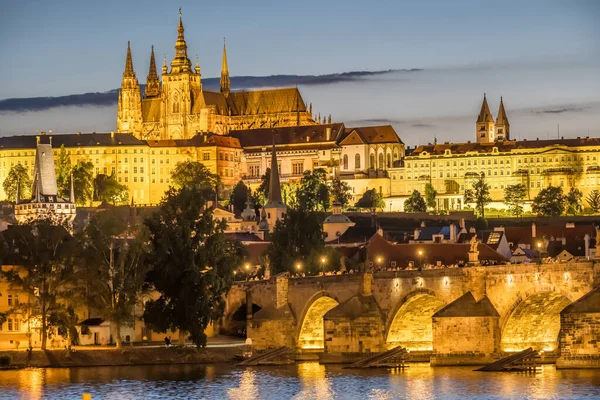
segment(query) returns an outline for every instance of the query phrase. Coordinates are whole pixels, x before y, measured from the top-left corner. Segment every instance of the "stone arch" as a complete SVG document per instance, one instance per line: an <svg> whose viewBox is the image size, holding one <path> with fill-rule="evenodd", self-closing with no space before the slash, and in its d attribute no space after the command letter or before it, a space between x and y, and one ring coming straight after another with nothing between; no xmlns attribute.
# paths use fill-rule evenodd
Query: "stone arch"
<svg viewBox="0 0 600 400"><path fill-rule="evenodd" d="M433 337L432 318L433 314L446 305L446 302L440 299L435 292L428 289L417 289L406 296L398 302L390 316L386 331L386 345L389 349L400 345L411 350L432 350L433 346Z"/></svg>
<svg viewBox="0 0 600 400"><path fill-rule="evenodd" d="M326 313L333 308L339 305L339 301L333 296L326 292L321 291L312 296L307 302L298 326L297 345L298 349L311 350L320 350L324 349L324 333L323 318Z"/></svg>
<svg viewBox="0 0 600 400"><path fill-rule="evenodd" d="M509 352L522 350L531 347L537 350L553 351L558 348L558 339L560 328L560 312L573 301L569 293L553 286L538 286L519 294L501 320L501 350Z"/></svg>

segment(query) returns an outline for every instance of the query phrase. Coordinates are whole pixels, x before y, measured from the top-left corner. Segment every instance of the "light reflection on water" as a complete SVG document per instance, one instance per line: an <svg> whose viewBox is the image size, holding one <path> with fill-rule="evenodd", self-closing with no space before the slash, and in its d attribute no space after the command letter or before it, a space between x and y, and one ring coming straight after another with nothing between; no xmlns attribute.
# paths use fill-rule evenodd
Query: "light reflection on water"
<svg viewBox="0 0 600 400"><path fill-rule="evenodd" d="M14 371L0 371L0 399L80 399L82 393L91 393L93 399L282 399L358 399L363 400L412 399L416 400L441 398L448 399L478 398L483 399L561 399L600 398L600 370L578 370L558 371L548 364L538 373L492 373L474 372L471 367L446 367L432 368L425 364L414 364L405 370L395 369L347 370L338 365L320 365L316 363L301 363L294 365L265 367L239 368L226 365L191 365L42 369L29 369Z"/></svg>

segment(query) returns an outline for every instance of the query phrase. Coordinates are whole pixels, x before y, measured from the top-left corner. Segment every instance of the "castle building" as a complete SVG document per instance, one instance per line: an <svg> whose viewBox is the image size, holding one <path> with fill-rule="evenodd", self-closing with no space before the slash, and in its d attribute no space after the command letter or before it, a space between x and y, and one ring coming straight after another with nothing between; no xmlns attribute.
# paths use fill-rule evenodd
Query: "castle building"
<svg viewBox="0 0 600 400"><path fill-rule="evenodd" d="M189 139L201 132L225 134L234 129L267 128L285 126L313 125L316 123L312 116L312 110L306 106L298 89L289 88L232 92L225 43L223 48L222 67L219 93L203 89L199 63L197 59L194 68L188 56L183 23L180 15L177 40L175 44L175 56L168 67L165 57L160 81L158 76L154 51L152 47L145 91L143 96L134 70L129 41L127 49L125 68L118 100L117 133L129 133L141 140L172 140Z"/></svg>

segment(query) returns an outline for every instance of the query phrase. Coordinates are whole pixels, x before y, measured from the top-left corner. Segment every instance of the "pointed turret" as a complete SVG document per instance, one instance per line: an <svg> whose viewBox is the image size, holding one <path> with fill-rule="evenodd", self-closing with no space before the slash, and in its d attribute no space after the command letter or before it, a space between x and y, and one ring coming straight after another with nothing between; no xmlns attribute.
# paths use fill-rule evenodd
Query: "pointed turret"
<svg viewBox="0 0 600 400"><path fill-rule="evenodd" d="M168 72L168 69L166 56L164 56L164 60L162 69L162 73L165 74Z"/></svg>
<svg viewBox="0 0 600 400"><path fill-rule="evenodd" d="M271 159L271 166L269 186L269 191L268 202L263 208L263 212L266 212L266 221L268 224L269 230L272 232L278 220L282 220L287 209L286 205L282 201L280 180L276 153L275 140L275 136L273 136L273 141Z"/></svg>
<svg viewBox="0 0 600 400"><path fill-rule="evenodd" d="M494 142L495 138L494 121L488 105L485 92L480 112L476 122L476 127L477 143L487 143Z"/></svg>
<svg viewBox="0 0 600 400"><path fill-rule="evenodd" d="M223 52L222 65L222 69L220 83L220 91L227 97L230 91L230 78L228 68L226 48L225 39L224 40Z"/></svg>
<svg viewBox="0 0 600 400"><path fill-rule="evenodd" d="M127 47L127 51L125 69L123 74L123 78L136 78L135 73L133 67L132 57L131 54L130 41L128 41Z"/></svg>
<svg viewBox="0 0 600 400"><path fill-rule="evenodd" d="M496 136L497 140L510 140L510 126L505 110L502 97L501 98L500 104L495 126L496 132Z"/></svg>
<svg viewBox="0 0 600 400"><path fill-rule="evenodd" d="M178 37L175 46L175 56L171 64L171 73L175 73L187 71L191 71L191 62L187 55L187 45L184 36L184 29L182 21L182 14L180 9L179 17L180 16L178 28Z"/></svg>
<svg viewBox="0 0 600 400"><path fill-rule="evenodd" d="M151 51L150 64L149 68L149 72L147 76L147 79L145 91L145 97L155 97L159 95L160 91L160 84L157 72L155 58L154 50L154 46L152 46Z"/></svg>
<svg viewBox="0 0 600 400"><path fill-rule="evenodd" d="M141 110L141 97L139 84L134 71L131 52L130 42L128 40L125 68L122 79L121 91L119 91L117 125L117 132L122 133L140 134L141 130L142 119Z"/></svg>

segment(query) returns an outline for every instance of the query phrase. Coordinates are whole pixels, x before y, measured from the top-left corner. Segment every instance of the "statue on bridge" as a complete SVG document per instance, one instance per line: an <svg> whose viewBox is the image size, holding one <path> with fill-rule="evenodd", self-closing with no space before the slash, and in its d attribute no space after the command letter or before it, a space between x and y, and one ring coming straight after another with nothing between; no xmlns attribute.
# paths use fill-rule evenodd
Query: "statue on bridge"
<svg viewBox="0 0 600 400"><path fill-rule="evenodd" d="M468 254L469 258L469 264L470 264L474 265L479 263L479 257L478 244L477 235L475 235L471 238L470 243L470 249Z"/></svg>

